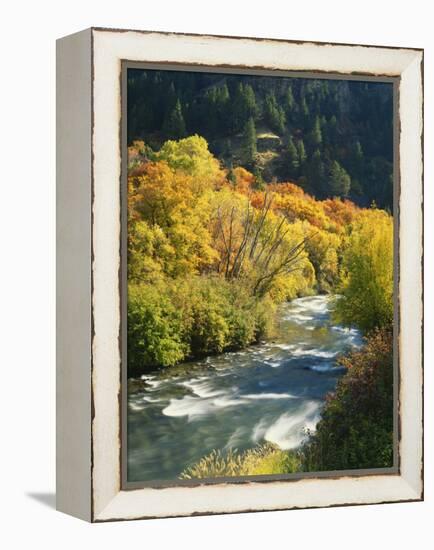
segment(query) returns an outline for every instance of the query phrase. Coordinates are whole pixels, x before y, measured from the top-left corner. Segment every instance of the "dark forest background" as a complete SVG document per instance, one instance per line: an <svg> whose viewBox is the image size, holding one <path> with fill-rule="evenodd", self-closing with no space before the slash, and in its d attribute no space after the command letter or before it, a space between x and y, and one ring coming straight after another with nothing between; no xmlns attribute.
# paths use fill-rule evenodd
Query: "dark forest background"
<svg viewBox="0 0 434 550"><path fill-rule="evenodd" d="M156 151L169 139L178 139L197 133L208 141L210 150L229 171L238 166L246 167L255 174L257 188L262 188L268 183L287 181L296 183L319 200L331 196L346 197L363 207L373 204L391 211L393 202L393 85L388 83L241 75L128 69L128 144L140 139Z"/></svg>

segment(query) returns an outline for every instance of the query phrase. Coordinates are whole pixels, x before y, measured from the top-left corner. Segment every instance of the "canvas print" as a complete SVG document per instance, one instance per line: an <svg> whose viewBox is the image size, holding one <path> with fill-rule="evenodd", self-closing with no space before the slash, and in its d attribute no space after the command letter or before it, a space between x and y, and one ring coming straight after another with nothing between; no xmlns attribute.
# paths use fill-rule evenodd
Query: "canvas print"
<svg viewBox="0 0 434 550"><path fill-rule="evenodd" d="M147 484L159 481L176 482L386 468L394 467L394 359L393 346L394 284L393 231L394 223L394 90L391 82L325 78L141 68L128 68L126 89L127 159L127 379L127 481Z"/></svg>

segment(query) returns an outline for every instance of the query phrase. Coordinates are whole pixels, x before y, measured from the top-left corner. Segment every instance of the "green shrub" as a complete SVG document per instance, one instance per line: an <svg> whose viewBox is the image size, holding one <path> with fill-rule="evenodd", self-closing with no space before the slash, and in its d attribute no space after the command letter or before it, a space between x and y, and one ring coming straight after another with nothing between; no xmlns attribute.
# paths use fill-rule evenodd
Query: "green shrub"
<svg viewBox="0 0 434 550"><path fill-rule="evenodd" d="M180 312L174 306L164 288L156 286L141 284L143 285L130 285L128 289L128 314L127 318L128 328L128 366L130 370L130 374L140 372L151 367L172 365L182 360L188 352L183 336L183 328Z"/></svg>
<svg viewBox="0 0 434 550"><path fill-rule="evenodd" d="M133 284L129 285L128 304L128 363L131 374L137 374L159 366L171 366L189 358L199 357L228 350L244 348L269 334L273 326L275 308L269 298L260 299L251 297L238 281L230 282L216 276L193 276L189 279L171 280L160 278L153 284Z"/></svg>
<svg viewBox="0 0 434 550"><path fill-rule="evenodd" d="M322 416L315 433L303 449L303 470L308 471L391 467L393 463L393 376L392 329L375 330L367 339L365 346L359 351L353 352L339 362L349 370L338 383L336 392L328 397Z"/></svg>
<svg viewBox="0 0 434 550"><path fill-rule="evenodd" d="M227 281L220 277L211 275L207 276L194 277L175 286L173 299L183 311L184 322L191 355L196 356L218 353L230 349L241 349L263 337L272 330L275 309L270 303L270 299L260 299L252 297L240 281Z"/></svg>
<svg viewBox="0 0 434 550"><path fill-rule="evenodd" d="M275 327L277 304L268 296L267 296L256 302L254 311L255 317L255 340L259 341L264 338L271 336L273 334Z"/></svg>
<svg viewBox="0 0 434 550"><path fill-rule="evenodd" d="M193 355L202 355L220 353L226 348L229 342L229 327L223 311L214 304L201 301L193 306L193 322L190 333L191 351Z"/></svg>

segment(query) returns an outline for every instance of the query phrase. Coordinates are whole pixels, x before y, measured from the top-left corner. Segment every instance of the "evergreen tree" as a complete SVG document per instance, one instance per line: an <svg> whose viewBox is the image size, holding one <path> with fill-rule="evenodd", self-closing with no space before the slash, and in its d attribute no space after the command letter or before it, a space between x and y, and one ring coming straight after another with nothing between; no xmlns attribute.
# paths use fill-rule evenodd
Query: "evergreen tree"
<svg viewBox="0 0 434 550"><path fill-rule="evenodd" d="M163 131L169 138L174 139L179 139L186 136L186 128L181 106L179 99L178 99L175 104L174 108L170 111L164 122L163 127Z"/></svg>
<svg viewBox="0 0 434 550"><path fill-rule="evenodd" d="M294 110L295 102L291 86L289 86L287 90L285 99L287 112L290 113Z"/></svg>
<svg viewBox="0 0 434 550"><path fill-rule="evenodd" d="M283 108L280 106L277 107L276 125L276 129L278 133L284 133L286 124L286 117Z"/></svg>
<svg viewBox="0 0 434 550"><path fill-rule="evenodd" d="M222 103L226 103L230 98L229 90L227 84L225 83L224 85L219 88L219 99Z"/></svg>
<svg viewBox="0 0 434 550"><path fill-rule="evenodd" d="M228 171L227 176L228 181L230 182L232 186L235 186L236 182L236 178L233 170L232 165L231 165Z"/></svg>
<svg viewBox="0 0 434 550"><path fill-rule="evenodd" d="M203 119L206 125L203 129L202 133L205 135L209 135L213 136L218 134L219 126L218 101L216 88L211 88L206 91L204 101L204 114Z"/></svg>
<svg viewBox="0 0 434 550"><path fill-rule="evenodd" d="M300 109L300 115L301 113L300 121L303 125L307 124L310 116L310 112L305 97L303 97L301 102Z"/></svg>
<svg viewBox="0 0 434 550"><path fill-rule="evenodd" d="M266 185L262 175L261 171L256 165L253 170L254 180L253 185L254 189L262 191L266 188Z"/></svg>
<svg viewBox="0 0 434 550"><path fill-rule="evenodd" d="M375 200L382 208L393 208L393 95L389 84L331 81L297 78L283 79L248 76L177 72L131 69L128 73L128 144L140 139L158 149L166 140L197 134L207 139L214 154L227 166L233 154L225 140L238 140L244 133L250 117L257 126L259 120L276 133L286 139L292 134L292 142L282 149L277 140L264 141L264 146L276 155L276 160L267 164L265 172L267 180L294 178L317 196L330 196L329 173L342 183L336 187L340 197L345 191L345 177L338 178L332 161L337 161L350 178L350 197L363 207ZM251 163L255 147L251 138L248 157ZM235 163L244 163L244 149ZM294 146L298 154L295 159Z"/></svg>
<svg viewBox="0 0 434 550"><path fill-rule="evenodd" d="M174 82L172 81L168 87L167 89L166 104L172 107L175 105L177 98Z"/></svg>
<svg viewBox="0 0 434 550"><path fill-rule="evenodd" d="M255 93L252 87L247 83L244 87L241 81L236 89L234 100L232 107L232 118L235 132L243 129L250 117L254 119L257 115L257 109Z"/></svg>
<svg viewBox="0 0 434 550"><path fill-rule="evenodd" d="M299 166L300 168L300 163L299 154L293 140L291 135L287 148L287 158L290 172L293 177L297 177Z"/></svg>
<svg viewBox="0 0 434 550"><path fill-rule="evenodd" d="M304 143L302 139L299 139L297 143L297 149L299 160L299 165L302 166L305 164L307 156L306 157L306 153Z"/></svg>
<svg viewBox="0 0 434 550"><path fill-rule="evenodd" d="M352 196L359 196L359 197L363 195L363 188L361 182L365 180L364 174L365 170L365 162L362 148L360 142L356 141L351 147L348 161L348 165L349 171L351 178L351 192Z"/></svg>
<svg viewBox="0 0 434 550"><path fill-rule="evenodd" d="M229 159L229 161L232 165L232 143L230 138L226 138L223 143L223 146L222 153L225 158L225 159Z"/></svg>
<svg viewBox="0 0 434 550"><path fill-rule="evenodd" d="M392 209L393 203L393 164L382 157L377 157L365 163L364 167L363 192L364 204L368 204L374 200L378 204L380 208L388 208Z"/></svg>
<svg viewBox="0 0 434 550"><path fill-rule="evenodd" d="M334 144L336 143L337 135L338 135L337 130L337 119L335 115L332 115L327 124L327 130L328 140L329 142Z"/></svg>
<svg viewBox="0 0 434 550"><path fill-rule="evenodd" d="M275 131L279 133L283 133L284 132L286 120L284 111L282 107L278 105L274 93L271 93L266 96L265 103L265 116L268 123L271 128Z"/></svg>
<svg viewBox="0 0 434 550"><path fill-rule="evenodd" d="M312 156L308 163L306 170L307 185L309 192L316 196L326 196L325 189L325 169L323 161L322 162L321 152L317 149Z"/></svg>
<svg viewBox="0 0 434 550"><path fill-rule="evenodd" d="M344 197L348 196L350 190L351 184L351 179L349 175L343 167L335 160L331 164L329 172L329 195L332 196Z"/></svg>
<svg viewBox="0 0 434 550"><path fill-rule="evenodd" d="M247 116L250 117L256 118L257 114L257 109L256 98L255 93L251 85L247 84L244 86L244 90L243 94L245 103L245 108Z"/></svg>
<svg viewBox="0 0 434 550"><path fill-rule="evenodd" d="M312 148L313 149L317 149L322 143L322 139L321 124L319 116L316 116L314 125L312 130L309 135L309 141Z"/></svg>
<svg viewBox="0 0 434 550"><path fill-rule="evenodd" d="M216 112L218 119L218 126L221 132L228 133L226 132L230 131L232 121L230 114L230 97L229 90L226 83L218 89L216 97Z"/></svg>
<svg viewBox="0 0 434 550"><path fill-rule="evenodd" d="M245 125L243 135L243 153L244 161L247 165L251 165L254 161L255 156L257 152L257 141L256 130L254 121L252 117L250 117Z"/></svg>
<svg viewBox="0 0 434 550"><path fill-rule="evenodd" d="M350 152L350 157L351 169L359 176L363 167L364 158L363 151L361 146L360 141L356 141L353 145Z"/></svg>

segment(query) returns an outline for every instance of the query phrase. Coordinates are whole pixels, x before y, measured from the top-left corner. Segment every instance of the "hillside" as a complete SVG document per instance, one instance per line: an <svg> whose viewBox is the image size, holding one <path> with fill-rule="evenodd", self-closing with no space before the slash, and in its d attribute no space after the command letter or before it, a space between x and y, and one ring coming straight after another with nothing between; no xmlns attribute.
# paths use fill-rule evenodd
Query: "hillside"
<svg viewBox="0 0 434 550"><path fill-rule="evenodd" d="M275 181L294 181L307 192L320 199L337 196L349 198L361 206L369 206L373 201L380 207L392 210L393 138L392 118L393 106L393 92L391 84L331 80L231 75L187 72L144 70L128 70L128 143L142 139L156 151L167 140L198 134L207 138L211 152L229 169L244 166L255 174L258 188Z"/></svg>

